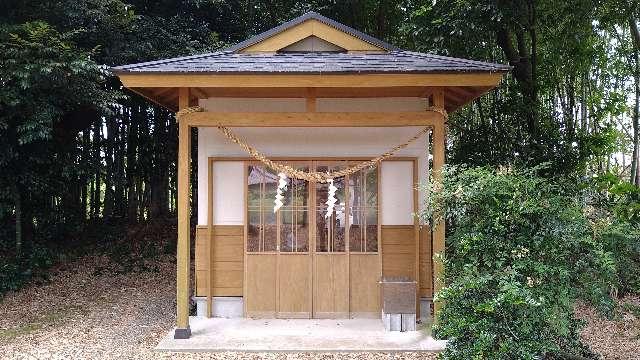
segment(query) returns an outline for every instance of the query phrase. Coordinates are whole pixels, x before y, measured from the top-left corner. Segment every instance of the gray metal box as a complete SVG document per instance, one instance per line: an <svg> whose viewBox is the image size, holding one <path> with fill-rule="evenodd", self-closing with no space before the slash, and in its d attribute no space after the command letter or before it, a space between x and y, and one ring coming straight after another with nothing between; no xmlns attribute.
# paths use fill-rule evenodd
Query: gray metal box
<svg viewBox="0 0 640 360"><path fill-rule="evenodd" d="M380 281L381 286L382 310L382 318L386 331L412 331L416 330L416 290L417 284L414 280L404 277L383 277Z"/></svg>
<svg viewBox="0 0 640 360"><path fill-rule="evenodd" d="M416 308L416 281L406 277L383 277L380 282L382 294L382 312L389 314L407 314L411 313L415 314Z"/></svg>

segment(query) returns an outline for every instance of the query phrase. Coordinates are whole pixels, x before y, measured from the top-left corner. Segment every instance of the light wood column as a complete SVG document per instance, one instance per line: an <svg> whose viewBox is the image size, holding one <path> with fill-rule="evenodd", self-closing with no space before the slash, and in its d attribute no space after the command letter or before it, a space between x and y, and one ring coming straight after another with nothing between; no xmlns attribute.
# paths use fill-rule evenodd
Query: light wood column
<svg viewBox="0 0 640 360"><path fill-rule="evenodd" d="M190 172L191 146L191 133L189 123L182 120L179 124L178 167L178 196L177 203L178 228L177 251L177 306L176 329L173 338L180 339L190 338L191 332L189 325L189 303L190 271ZM183 109L189 106L189 88L179 88L179 109Z"/></svg>
<svg viewBox="0 0 640 360"><path fill-rule="evenodd" d="M442 276L443 270L442 258L445 251L445 223L443 214L435 214L434 219L441 219L440 221L436 220L433 225L432 238L432 265L434 277L433 285L434 295L438 293L443 286ZM444 116L442 116L440 121L436 121L433 128L433 142L432 146L433 152L433 179L438 183L442 178L442 168L445 162L446 129ZM437 89L433 95L433 106L440 108L444 108L444 93L442 89ZM438 314L442 306L442 302L434 302L434 321L437 321ZM439 191L437 188L432 191Z"/></svg>

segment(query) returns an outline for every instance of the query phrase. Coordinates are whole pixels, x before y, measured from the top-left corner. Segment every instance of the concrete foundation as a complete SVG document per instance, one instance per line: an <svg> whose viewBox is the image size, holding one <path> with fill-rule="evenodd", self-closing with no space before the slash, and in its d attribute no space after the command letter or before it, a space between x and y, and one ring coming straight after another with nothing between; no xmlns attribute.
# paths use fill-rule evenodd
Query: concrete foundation
<svg viewBox="0 0 640 360"><path fill-rule="evenodd" d="M242 318L244 313L243 308L243 297L213 297L212 301L213 311L213 317L228 318ZM206 297L195 297L193 298L196 303L196 315L199 317L206 317Z"/></svg>
<svg viewBox="0 0 640 360"><path fill-rule="evenodd" d="M430 324L433 322L432 317L432 305L433 303L431 299L423 298L421 298L420 303L420 321L424 323L428 323Z"/></svg>
<svg viewBox="0 0 640 360"><path fill-rule="evenodd" d="M442 351L446 345L446 341L436 340L430 336L430 326L422 324L418 326L418 331L404 332L385 332L381 319L343 319L337 320L315 319L233 319L190 317L191 335L189 339L174 339L172 330L158 345L156 350L165 351L213 352L222 351L265 351L281 352L295 351L334 352L364 351L387 352L410 351Z"/></svg>

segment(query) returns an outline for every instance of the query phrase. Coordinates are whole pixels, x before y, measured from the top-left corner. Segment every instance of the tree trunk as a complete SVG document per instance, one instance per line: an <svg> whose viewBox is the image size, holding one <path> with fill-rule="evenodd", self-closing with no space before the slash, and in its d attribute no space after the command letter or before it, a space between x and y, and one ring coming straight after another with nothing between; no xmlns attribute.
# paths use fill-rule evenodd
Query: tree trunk
<svg viewBox="0 0 640 360"><path fill-rule="evenodd" d="M138 151L138 121L140 121L140 106L134 104L130 113L129 120L129 130L128 134L126 174L127 198L127 218L129 222L137 222L138 199L136 190L137 188L137 183L136 179L138 174L136 155Z"/></svg>
<svg viewBox="0 0 640 360"><path fill-rule="evenodd" d="M105 175L104 173L105 191L104 207L103 216L108 219L114 215L115 199L114 189L115 169L114 165L115 145L117 137L118 121L117 115L106 119L106 127L107 131L105 143ZM114 113L120 110L114 109Z"/></svg>
<svg viewBox="0 0 640 360"><path fill-rule="evenodd" d="M92 154L94 169L94 182L92 194L92 206L91 215L93 219L99 217L101 208L101 196L102 164L101 157L102 135L102 121L101 119L95 123L93 133L93 147Z"/></svg>
<svg viewBox="0 0 640 360"><path fill-rule="evenodd" d="M15 242L16 258L21 260L23 249L23 242L22 219L22 198L19 185L15 183L12 190L12 194L15 208Z"/></svg>
<svg viewBox="0 0 640 360"><path fill-rule="evenodd" d="M154 122L154 130L152 138L153 144L151 158L153 159L153 163L150 168L150 218L161 218L167 216L169 209L168 199L169 187L169 164L167 160L171 148L167 146L169 142L168 129L167 123L168 119L164 110L155 107L153 120Z"/></svg>
<svg viewBox="0 0 640 360"><path fill-rule="evenodd" d="M638 163L640 156L640 145L639 141L640 121L640 32L635 18L631 17L629 21L634 47L634 58L635 62L634 66L634 77L635 99L634 113L632 121L633 129L633 154L631 171L630 176L630 182L636 185L640 185L640 167Z"/></svg>

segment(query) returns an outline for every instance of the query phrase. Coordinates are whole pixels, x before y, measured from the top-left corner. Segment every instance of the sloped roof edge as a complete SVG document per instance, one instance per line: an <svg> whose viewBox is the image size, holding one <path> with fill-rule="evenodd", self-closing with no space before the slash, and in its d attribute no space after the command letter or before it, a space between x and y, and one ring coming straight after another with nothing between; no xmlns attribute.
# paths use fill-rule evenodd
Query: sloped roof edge
<svg viewBox="0 0 640 360"><path fill-rule="evenodd" d="M261 33L230 47L226 48L225 51L235 52L244 49L262 41L308 20L316 20L368 43L388 51L400 50L399 48L343 24L312 11L311 11L271 29Z"/></svg>

